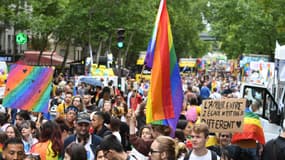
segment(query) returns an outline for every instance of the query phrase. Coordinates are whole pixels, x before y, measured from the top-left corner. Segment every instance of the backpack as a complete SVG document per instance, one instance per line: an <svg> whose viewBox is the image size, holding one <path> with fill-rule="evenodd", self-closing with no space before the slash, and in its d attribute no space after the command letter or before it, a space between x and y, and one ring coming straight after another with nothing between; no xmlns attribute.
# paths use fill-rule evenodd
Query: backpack
<svg viewBox="0 0 285 160"><path fill-rule="evenodd" d="M209 150L211 153L211 160L217 160L217 156L216 152L215 152L211 150ZM190 156L192 152L192 150L190 150L188 154L184 157L184 160L189 160Z"/></svg>
<svg viewBox="0 0 285 160"><path fill-rule="evenodd" d="M58 105L59 105L61 100L58 98L53 98L50 103L50 111L49 111L51 115L55 115L54 116L56 115L56 110Z"/></svg>

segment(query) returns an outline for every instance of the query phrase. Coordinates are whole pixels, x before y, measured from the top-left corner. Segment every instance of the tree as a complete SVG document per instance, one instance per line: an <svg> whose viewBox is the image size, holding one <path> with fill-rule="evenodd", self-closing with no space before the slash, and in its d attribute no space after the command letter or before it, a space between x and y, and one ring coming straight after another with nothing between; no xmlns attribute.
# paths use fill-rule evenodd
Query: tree
<svg viewBox="0 0 285 160"><path fill-rule="evenodd" d="M146 2L143 0L130 0L126 1L120 0L98 1L84 1L70 0L66 1L62 0L55 0L41 1L31 0L32 7L34 8L32 15L31 28L34 38L40 43L38 49L43 50L48 47L47 38L51 35L57 42L67 46L72 45L81 46L83 49L83 58L89 56L89 44L97 56L101 55L100 47L104 53L109 52L113 53L114 57L118 59L118 50L116 46L116 32L117 28L122 28L126 29L125 40L126 47L122 48L125 57L127 66L132 65L137 58L139 51L145 51L152 33L153 26L159 4L159 0ZM202 11L205 6L205 0L197 2L193 0L188 2L176 1L169 1L168 6L172 26L172 30L174 39L174 43L178 57L189 56L198 56L205 53L209 45L199 40L199 33L206 27L202 22ZM68 53L68 49L64 57L67 59Z"/></svg>
<svg viewBox="0 0 285 160"><path fill-rule="evenodd" d="M116 36L116 32L117 28L125 28L126 32L125 42L128 42L132 34L134 38L129 43L130 52L133 53L146 49L147 43L150 36L153 21L148 18L152 3L145 5L144 1L141 0L119 1L112 0L108 1L94 1L96 2L83 1L81 4L74 0L70 0L65 10L61 20L55 31L54 35L57 37L62 37L59 39L67 39L66 37L73 39L75 43L83 48L84 53L84 57L88 56L89 50L88 44L90 43L93 49L94 53L101 54L98 52L100 42L102 45L102 50L112 52L115 57L117 56L116 38L111 38ZM136 56L128 54L131 58ZM147 26L150 29L146 29Z"/></svg>
<svg viewBox="0 0 285 160"><path fill-rule="evenodd" d="M23 31L27 29L28 28L29 20L29 9L26 4L27 4L27 1L25 0L17 1L19 0L8 0L6 1L1 2L0 7L0 13L4 13L0 15L0 23L1 21L3 25L1 25L0 30L0 32L5 32L4 30L8 28L13 28L13 36L12 34L13 40L13 46L12 50L14 59L15 61L15 57L17 53L16 47L17 49L16 38L16 33L19 31Z"/></svg>
<svg viewBox="0 0 285 160"><path fill-rule="evenodd" d="M200 40L199 33L205 30L205 25L202 20L202 12L205 7L206 1L202 0L198 1L192 0L190 1L169 1L168 5L170 18L171 22L175 48L176 50L176 54L180 57L188 57L190 56L195 57L199 57L206 53L210 46L208 42L204 42Z"/></svg>
<svg viewBox="0 0 285 160"><path fill-rule="evenodd" d="M257 1L235 0L220 1L218 0L211 0L208 4L208 9L204 12L208 21L211 25L211 33L218 38L221 43L221 50L227 53L228 57L236 57L243 53L252 53L273 54L274 49L276 40L280 40L284 42L284 34L285 36L284 27L284 11L281 7L285 5L285 2L280 0L276 1L267 0Z"/></svg>
<svg viewBox="0 0 285 160"><path fill-rule="evenodd" d="M40 52L37 63L39 65L42 54L47 48L49 44L48 41L49 37L54 31L59 22L61 14L63 13L64 1L56 0L49 0L43 1L31 0L30 3L33 9L30 23L30 27L32 35L32 40L31 45L32 43L32 48L36 50L39 50Z"/></svg>

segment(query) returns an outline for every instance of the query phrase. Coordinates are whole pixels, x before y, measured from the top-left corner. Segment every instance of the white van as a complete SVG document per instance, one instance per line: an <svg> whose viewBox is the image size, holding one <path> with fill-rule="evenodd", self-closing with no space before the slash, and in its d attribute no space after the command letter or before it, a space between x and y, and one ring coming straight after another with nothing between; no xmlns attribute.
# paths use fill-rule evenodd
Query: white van
<svg viewBox="0 0 285 160"><path fill-rule="evenodd" d="M261 107L259 109L258 113L257 113L260 117L264 132L266 142L277 137L278 137L282 130L281 126L283 125L284 117L283 109L280 109L277 102L276 103L275 99L271 93L265 86L261 85L251 84L245 84L247 83L241 85L241 95L248 100L252 102L257 101L259 102Z"/></svg>

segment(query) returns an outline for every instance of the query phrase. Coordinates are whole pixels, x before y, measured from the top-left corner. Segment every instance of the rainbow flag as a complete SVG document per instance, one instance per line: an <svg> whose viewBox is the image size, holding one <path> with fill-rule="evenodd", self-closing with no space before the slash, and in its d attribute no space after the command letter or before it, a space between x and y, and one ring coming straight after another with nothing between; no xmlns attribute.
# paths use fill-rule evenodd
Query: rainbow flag
<svg viewBox="0 0 285 160"><path fill-rule="evenodd" d="M265 139L262 125L261 124L261 120L260 122L259 116L252 112L248 111L244 113L246 114L245 115L244 120L243 132L239 133L235 133L232 138L232 143L235 143L241 140L251 140L249 139L255 140L262 144L265 144Z"/></svg>
<svg viewBox="0 0 285 160"><path fill-rule="evenodd" d="M167 125L171 127L173 132L175 131L177 122L182 108L183 97L183 93L180 75L172 37L171 29L170 24L169 17L166 5L166 0L161 0L152 36L148 46L147 53L145 60L145 64L151 69L151 77L150 86L148 94L146 110L146 117L147 123L151 123L158 124Z"/></svg>
<svg viewBox="0 0 285 160"><path fill-rule="evenodd" d="M51 83L52 85L53 70L55 69L49 67L29 66L16 64L10 65L10 72L9 72L4 95L3 106L13 108L32 111L37 112L41 112L48 113L48 105L50 97L50 94L52 90Z"/></svg>
<svg viewBox="0 0 285 160"><path fill-rule="evenodd" d="M47 140L49 141L41 142L37 143L33 145L30 152L35 154L39 154L41 159L42 160L60 160L60 154L58 153L54 153L54 151L52 149L52 144L51 140Z"/></svg>

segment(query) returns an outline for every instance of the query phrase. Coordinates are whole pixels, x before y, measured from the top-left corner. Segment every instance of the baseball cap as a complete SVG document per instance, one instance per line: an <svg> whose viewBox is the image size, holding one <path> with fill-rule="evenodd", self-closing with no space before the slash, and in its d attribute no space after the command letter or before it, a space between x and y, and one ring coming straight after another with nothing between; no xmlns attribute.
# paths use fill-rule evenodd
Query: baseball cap
<svg viewBox="0 0 285 160"><path fill-rule="evenodd" d="M69 112L71 110L75 112L77 115L78 111L78 108L72 105L70 106L65 109L65 113Z"/></svg>
<svg viewBox="0 0 285 160"><path fill-rule="evenodd" d="M89 113L85 112L80 112L77 117L77 123L90 123L91 121L90 122L90 117Z"/></svg>

